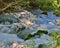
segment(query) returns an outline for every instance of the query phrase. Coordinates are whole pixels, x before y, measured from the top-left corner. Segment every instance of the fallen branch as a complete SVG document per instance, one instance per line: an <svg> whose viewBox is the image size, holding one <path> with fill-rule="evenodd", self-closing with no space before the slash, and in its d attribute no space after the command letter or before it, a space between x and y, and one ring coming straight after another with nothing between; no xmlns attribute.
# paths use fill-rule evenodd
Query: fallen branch
<svg viewBox="0 0 60 48"><path fill-rule="evenodd" d="M0 8L0 12L3 12L4 11L12 5L14 3L9 3L7 6L1 9Z"/></svg>
<svg viewBox="0 0 60 48"><path fill-rule="evenodd" d="M19 3L23 1L18 1L20 2L14 2L7 4L7 6L1 9L0 8L0 12L6 11L5 10L13 5L17 5Z"/></svg>

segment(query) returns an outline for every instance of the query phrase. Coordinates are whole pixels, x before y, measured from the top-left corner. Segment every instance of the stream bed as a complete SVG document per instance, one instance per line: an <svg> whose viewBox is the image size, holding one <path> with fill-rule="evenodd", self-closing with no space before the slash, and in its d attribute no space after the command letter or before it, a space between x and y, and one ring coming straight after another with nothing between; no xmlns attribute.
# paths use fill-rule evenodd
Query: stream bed
<svg viewBox="0 0 60 48"><path fill-rule="evenodd" d="M60 17L53 14L53 11L51 11L46 14L42 14L43 11L42 11L39 9L35 10L33 10L30 12L27 11L14 13L4 13L0 15L0 40L1 44L0 42L0 48L23 48L21 47L26 48L56 48L57 44L60 45L60 37L59 39L60 35ZM59 40L56 40L57 39Z"/></svg>

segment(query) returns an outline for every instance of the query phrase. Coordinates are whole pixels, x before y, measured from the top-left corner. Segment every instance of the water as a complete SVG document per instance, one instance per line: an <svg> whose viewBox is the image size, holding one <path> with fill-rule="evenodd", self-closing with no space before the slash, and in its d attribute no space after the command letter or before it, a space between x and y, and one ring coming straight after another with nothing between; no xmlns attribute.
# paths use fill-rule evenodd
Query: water
<svg viewBox="0 0 60 48"><path fill-rule="evenodd" d="M26 15L26 14L24 14L25 16L20 16L20 13L16 13L19 14L19 17L17 17L17 15L14 14L12 16L14 16L14 17L11 17L11 19L13 19L14 22L13 23L12 27L13 27L14 23L17 23L18 26L22 26L19 23L21 23L23 25L25 24L26 26L23 26L26 27L25 30L22 31L17 35L13 33L13 34L10 34L9 33L7 34L8 31L7 31L8 29L7 30L5 29L7 32L6 32L6 34L5 33L2 33L0 34L0 40L13 41L13 40L20 41L20 38L21 40L23 39L23 41L20 42L25 42L24 39L26 37L26 35L28 35L28 34L33 34L37 32L37 30L48 30L50 32L50 30L60 30L60 26L57 25L60 23L60 17L55 16L52 11L51 12L48 12L48 14L46 15L45 14L42 14L42 12L38 10L37 10L37 13L36 10L32 12L33 14L31 14L31 13L27 12L28 14ZM42 35L41 38L37 34L35 37L30 37L34 39L36 43L40 45L40 42L41 44L49 44L49 43L52 43L54 41L52 37L52 41L50 41L50 36L49 35ZM22 23L22 22L20 22L22 20L23 21L23 19L27 19L29 21L34 24L31 27L27 25L24 22ZM3 28L0 26L0 28L4 29L4 28ZM9 25L8 28L11 28ZM14 28L11 29L9 29L10 31ZM35 14L36 15L36 17L33 14ZM22 17L22 19L20 18L19 17ZM6 26L4 25L3 27ZM48 37L48 40L47 40ZM26 23L28 23L26 22ZM18 37L20 37L18 38ZM47 42L47 41L49 41ZM34 12L34 13L33 12ZM16 18L15 17L16 17ZM26 21L26 20L25 20ZM29 24L30 25L30 24ZM26 27L27 26L27 27ZM1 30L1 29L0 30ZM22 39L21 39L22 38ZM34 38L35 38L35 39ZM48 47L49 47L49 46Z"/></svg>
<svg viewBox="0 0 60 48"><path fill-rule="evenodd" d="M48 29L57 28L58 27L56 19L57 20L59 20L60 22L60 17L56 17L53 13L52 10L51 12L47 12L49 13L45 16L44 14L42 18L41 14L40 17L38 15L37 21L37 25L44 24L46 25Z"/></svg>

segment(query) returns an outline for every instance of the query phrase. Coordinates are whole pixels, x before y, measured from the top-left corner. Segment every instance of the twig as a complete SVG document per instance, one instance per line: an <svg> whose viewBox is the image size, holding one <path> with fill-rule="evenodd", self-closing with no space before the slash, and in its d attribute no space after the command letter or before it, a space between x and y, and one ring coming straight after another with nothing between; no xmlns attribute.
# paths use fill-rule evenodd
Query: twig
<svg viewBox="0 0 60 48"><path fill-rule="evenodd" d="M22 2L22 0L18 2L14 2L7 4L7 6L1 9L0 8L0 12L6 11L5 10L13 5L17 5L18 3Z"/></svg>

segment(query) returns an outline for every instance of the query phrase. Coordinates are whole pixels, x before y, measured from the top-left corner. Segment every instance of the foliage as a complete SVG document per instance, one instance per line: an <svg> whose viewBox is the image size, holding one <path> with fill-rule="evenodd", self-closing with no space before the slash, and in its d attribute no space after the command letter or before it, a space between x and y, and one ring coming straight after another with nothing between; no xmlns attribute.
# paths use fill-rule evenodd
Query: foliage
<svg viewBox="0 0 60 48"><path fill-rule="evenodd" d="M13 12L16 8L15 7L16 5L23 1L23 0L2 0L0 2L1 5L0 5L0 12L6 11L6 10L9 10L10 11L10 7L12 9L12 7L13 7ZM13 6L14 6L14 7ZM9 9L8 9L9 8Z"/></svg>
<svg viewBox="0 0 60 48"><path fill-rule="evenodd" d="M60 9L56 9L54 12L54 15L55 13L58 17L60 13Z"/></svg>
<svg viewBox="0 0 60 48"><path fill-rule="evenodd" d="M23 1L19 0L0 0L0 10L4 8L8 5L10 4L8 3L11 3L13 4L11 6L7 7L8 8L4 10L7 12L14 12L18 10L16 6L19 5L17 6L21 6L25 9L27 9L27 10L40 8L41 9L45 12L47 12L53 10L56 15L59 15L60 13L59 9L60 11L60 1L58 0L21 0ZM16 3L17 1L17 5ZM14 3L12 3L12 2L13 2ZM14 6L14 4L15 4L15 5Z"/></svg>
<svg viewBox="0 0 60 48"><path fill-rule="evenodd" d="M54 31L49 34L51 36L56 40L57 40L57 45L60 45L60 31Z"/></svg>

